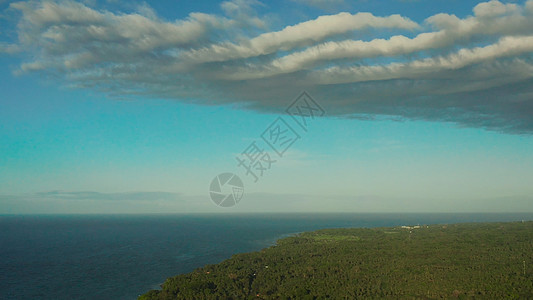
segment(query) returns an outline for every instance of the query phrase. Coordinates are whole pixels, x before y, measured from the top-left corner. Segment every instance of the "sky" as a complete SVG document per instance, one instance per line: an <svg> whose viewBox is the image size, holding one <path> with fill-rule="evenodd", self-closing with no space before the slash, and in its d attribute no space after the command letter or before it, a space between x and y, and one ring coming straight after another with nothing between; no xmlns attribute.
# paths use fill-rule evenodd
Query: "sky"
<svg viewBox="0 0 533 300"><path fill-rule="evenodd" d="M349 212L533 212L533 1L387 0L383 1L317 0L263 1L251 0L203 1L164 0L151 2L106 0L68 1L4 1L0 1L0 214L112 213ZM227 183L221 192L241 199L235 206L221 207L212 201L213 181L220 174L232 173L242 180L243 193Z"/></svg>

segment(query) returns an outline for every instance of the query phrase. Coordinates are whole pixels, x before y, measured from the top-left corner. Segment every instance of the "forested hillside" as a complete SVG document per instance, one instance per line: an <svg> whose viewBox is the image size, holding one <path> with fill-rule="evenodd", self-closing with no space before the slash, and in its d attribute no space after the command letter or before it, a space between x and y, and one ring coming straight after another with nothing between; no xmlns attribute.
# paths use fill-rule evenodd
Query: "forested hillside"
<svg viewBox="0 0 533 300"><path fill-rule="evenodd" d="M487 223L421 226L417 228L331 229L310 232L279 240L277 245L254 253L239 254L217 265L208 265L191 273L168 278L160 291L152 290L138 299L304 299L403 298L460 298L471 297L500 299L504 298L533 299L533 222L512 223Z"/></svg>

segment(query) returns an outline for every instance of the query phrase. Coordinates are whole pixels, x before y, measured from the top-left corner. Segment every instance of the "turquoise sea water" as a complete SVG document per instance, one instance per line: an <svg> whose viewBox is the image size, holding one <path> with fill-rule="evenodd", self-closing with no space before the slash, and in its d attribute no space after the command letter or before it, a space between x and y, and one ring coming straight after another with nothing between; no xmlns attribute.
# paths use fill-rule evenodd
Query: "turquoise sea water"
<svg viewBox="0 0 533 300"><path fill-rule="evenodd" d="M134 299L140 294L156 287L170 276L191 271L206 264L218 263L236 253L255 251L273 244L278 238L299 232L326 228L349 227L375 227L420 224L472 222L533 220L533 214L243 214L235 215L225 214L205 215L59 215L37 216L0 216L0 299Z"/></svg>

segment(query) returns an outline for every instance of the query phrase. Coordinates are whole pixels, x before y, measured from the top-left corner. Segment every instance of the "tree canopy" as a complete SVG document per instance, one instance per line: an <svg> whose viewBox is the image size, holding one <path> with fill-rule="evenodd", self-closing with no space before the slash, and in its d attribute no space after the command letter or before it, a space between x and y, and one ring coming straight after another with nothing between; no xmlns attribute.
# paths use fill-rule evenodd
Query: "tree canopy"
<svg viewBox="0 0 533 300"><path fill-rule="evenodd" d="M216 265L207 265L190 273L168 278L160 290L151 290L138 299L304 299L403 298L467 298L471 297L524 299L533 297L533 222L516 222L512 223L482 223L420 226L420 228L381 228L327 229L305 233L279 240L277 245L252 253L238 254Z"/></svg>

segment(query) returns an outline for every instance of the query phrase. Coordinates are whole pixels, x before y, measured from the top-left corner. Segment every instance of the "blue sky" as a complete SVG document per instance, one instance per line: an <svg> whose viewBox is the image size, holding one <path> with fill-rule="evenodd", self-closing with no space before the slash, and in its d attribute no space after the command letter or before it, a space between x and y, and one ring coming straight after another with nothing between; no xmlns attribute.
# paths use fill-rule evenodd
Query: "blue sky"
<svg viewBox="0 0 533 300"><path fill-rule="evenodd" d="M236 0L232 1L178 1L136 2L104 1L59 1L1 2L0 45L0 213L132 213L353 211L358 212L531 212L533 205L533 151L532 58L533 1L337 1L303 0L267 2ZM253 141L261 142L261 133L279 116L285 118L302 137L280 158L269 152L277 161L256 183L234 159ZM208 188L212 179L222 172L234 172L244 181L245 195L236 207L219 208L210 201ZM308 131L304 133L284 111L304 89L325 109L325 117L311 119Z"/></svg>

